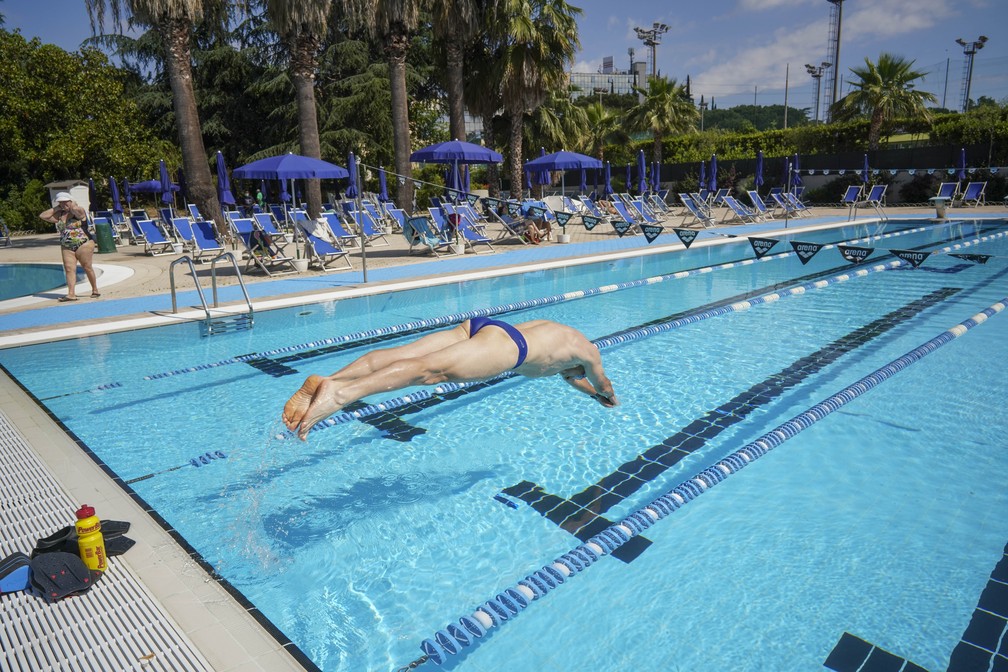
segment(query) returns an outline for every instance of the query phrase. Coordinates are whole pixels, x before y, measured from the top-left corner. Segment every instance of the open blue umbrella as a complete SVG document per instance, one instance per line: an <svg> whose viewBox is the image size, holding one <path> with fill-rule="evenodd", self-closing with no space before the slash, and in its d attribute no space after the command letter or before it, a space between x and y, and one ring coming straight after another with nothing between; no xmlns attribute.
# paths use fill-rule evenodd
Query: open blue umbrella
<svg viewBox="0 0 1008 672"><path fill-rule="evenodd" d="M417 150L410 155L410 161L421 163L430 163L451 164L455 166L462 164L477 164L500 163L504 160L502 155L486 147L458 140L452 140L447 142L437 143Z"/></svg>
<svg viewBox="0 0 1008 672"><path fill-rule="evenodd" d="M716 154L713 154L710 163L709 180L708 189L712 192L716 192L718 188L717 183L717 163Z"/></svg>
<svg viewBox="0 0 1008 672"><path fill-rule="evenodd" d="M221 152L217 150L216 157L217 189L218 200L221 205L235 205L236 201L231 191L230 181L227 172L224 158Z"/></svg>
<svg viewBox="0 0 1008 672"><path fill-rule="evenodd" d="M707 188L706 165L706 161L701 161L699 175L699 190L703 190Z"/></svg>
<svg viewBox="0 0 1008 672"><path fill-rule="evenodd" d="M119 213L123 213L118 185L114 177L109 176L108 181L110 190L113 212Z"/></svg>
<svg viewBox="0 0 1008 672"><path fill-rule="evenodd" d="M164 160L162 159L159 163L160 185L161 201L166 204L173 202L172 184L169 177L167 168Z"/></svg>
<svg viewBox="0 0 1008 672"><path fill-rule="evenodd" d="M647 163L643 150L642 149L638 151L637 164L637 190L639 194L642 194L648 190Z"/></svg>
<svg viewBox="0 0 1008 672"><path fill-rule="evenodd" d="M604 184L603 189L605 198L608 199L614 192L611 185L611 166L608 160L605 164L604 173Z"/></svg>
<svg viewBox="0 0 1008 672"><path fill-rule="evenodd" d="M388 202L389 200L387 185L387 179L386 174L383 168L379 168L379 190L378 197L381 202Z"/></svg>
<svg viewBox="0 0 1008 672"><path fill-rule="evenodd" d="M319 178L317 179L341 179L349 177L347 169L320 159L289 153L257 160L236 169L232 172L233 177L241 179L269 179L282 180Z"/></svg>
<svg viewBox="0 0 1008 672"><path fill-rule="evenodd" d="M358 167L356 158L353 152L350 152L348 156L348 163L349 185L345 192L345 196L350 199L354 199L358 197L359 193L357 185L358 181Z"/></svg>
<svg viewBox="0 0 1008 672"><path fill-rule="evenodd" d="M864 154L863 166L861 174L861 178L863 183L867 184L869 181L869 161L867 153Z"/></svg>
<svg viewBox="0 0 1008 672"><path fill-rule="evenodd" d="M551 174L549 169L543 169L537 169L534 176L535 184L542 188L551 184ZM545 148L541 148L540 159L546 156ZM540 193L542 193L542 189L540 189Z"/></svg>
<svg viewBox="0 0 1008 672"><path fill-rule="evenodd" d="M757 191L764 184L763 169L764 159L762 150L758 150L756 157L756 164L754 181L754 185Z"/></svg>
<svg viewBox="0 0 1008 672"><path fill-rule="evenodd" d="M579 153L563 150L547 155L543 155L536 159L526 162L523 168L527 176L533 172L544 173L548 176L550 171L557 171L561 173L561 179L562 191L565 191L565 171L570 170L593 168L602 168L602 162L598 159ZM582 188L586 190L586 185Z"/></svg>
<svg viewBox="0 0 1008 672"><path fill-rule="evenodd" d="M958 176L959 181L965 180L967 176L966 169L967 164L966 159L966 155L965 148L961 148L960 159L959 163Z"/></svg>

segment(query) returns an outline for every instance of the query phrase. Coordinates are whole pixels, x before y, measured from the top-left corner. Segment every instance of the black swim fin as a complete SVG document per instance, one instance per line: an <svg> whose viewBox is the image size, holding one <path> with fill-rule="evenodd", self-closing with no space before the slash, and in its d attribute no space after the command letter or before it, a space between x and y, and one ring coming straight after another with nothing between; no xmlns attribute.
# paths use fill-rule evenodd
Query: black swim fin
<svg viewBox="0 0 1008 672"><path fill-rule="evenodd" d="M76 554L57 552L45 552L31 560L31 583L49 604L69 596L80 594L88 590L101 575L101 572L90 570Z"/></svg>
<svg viewBox="0 0 1008 672"><path fill-rule="evenodd" d="M78 553L76 527L68 526L48 536L38 540L31 554L32 559L43 553L57 552ZM106 543L128 532L130 528L130 522L109 520L101 522L101 532Z"/></svg>

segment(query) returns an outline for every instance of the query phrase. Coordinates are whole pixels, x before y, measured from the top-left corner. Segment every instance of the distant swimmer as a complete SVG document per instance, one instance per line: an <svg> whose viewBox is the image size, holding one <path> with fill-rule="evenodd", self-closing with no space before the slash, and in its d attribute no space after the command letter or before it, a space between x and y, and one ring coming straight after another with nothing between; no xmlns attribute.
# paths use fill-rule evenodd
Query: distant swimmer
<svg viewBox="0 0 1008 672"><path fill-rule="evenodd" d="M610 381L605 375L597 347L576 329L556 322L537 320L514 325L484 317L476 317L451 329L430 334L403 346L371 351L330 376L311 375L284 406L282 418L286 426L304 441L312 426L349 404L374 393L390 392L410 386L486 380L509 370L530 378L537 378L560 374L567 383L609 408L619 405Z"/></svg>

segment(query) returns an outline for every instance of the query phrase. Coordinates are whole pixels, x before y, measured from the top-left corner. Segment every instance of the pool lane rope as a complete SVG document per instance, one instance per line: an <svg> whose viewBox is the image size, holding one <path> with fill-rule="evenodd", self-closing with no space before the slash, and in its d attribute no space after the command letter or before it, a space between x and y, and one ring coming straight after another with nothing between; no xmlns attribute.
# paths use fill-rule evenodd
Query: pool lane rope
<svg viewBox="0 0 1008 672"><path fill-rule="evenodd" d="M1008 296L989 307L846 387L681 483L663 495L527 576L477 607L471 614L465 615L421 642L422 657L399 670L412 669L429 660L440 665L487 633L492 627L499 626L516 616L533 602L543 597L663 518L670 515L716 485L853 400L1004 310Z"/></svg>
<svg viewBox="0 0 1008 672"><path fill-rule="evenodd" d="M596 339L592 341L600 350L611 346L644 338L716 317L747 310L757 305L773 303L785 297L798 295L873 273L910 265L898 259L840 274L823 280L813 281L746 300L701 311L679 318ZM473 386L493 384L518 375L511 370L486 380L461 383L441 383L430 389L421 390L349 411L339 412L313 425L309 432L315 432L332 426L366 418L440 395L450 394ZM287 431L274 436L280 441L295 436Z"/></svg>
<svg viewBox="0 0 1008 672"><path fill-rule="evenodd" d="M759 259L746 259L619 283L505 304L356 332L344 335L229 358L210 363L196 365L144 376L142 380L156 380L215 368L283 354L380 337L388 337L403 333L433 329L454 325L475 317L488 317L541 307L637 287L704 274L711 272L793 256L794 252L782 252L775 254L768 254ZM894 232L824 245L822 249L828 249L841 245L852 245L925 231L933 227L918 227ZM113 383L116 387L122 384Z"/></svg>

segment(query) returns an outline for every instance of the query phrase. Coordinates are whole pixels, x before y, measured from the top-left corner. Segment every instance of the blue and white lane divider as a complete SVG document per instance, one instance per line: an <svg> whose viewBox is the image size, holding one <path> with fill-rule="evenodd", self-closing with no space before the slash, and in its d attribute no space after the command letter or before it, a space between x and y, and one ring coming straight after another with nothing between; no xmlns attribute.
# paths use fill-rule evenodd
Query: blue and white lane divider
<svg viewBox="0 0 1008 672"><path fill-rule="evenodd" d="M752 258L635 280L511 303L362 331L353 333L230 358L210 363L196 365L144 376L142 380L156 380L282 354L385 336L425 329L439 328L457 324L475 317L488 317L560 303L671 280L675 280L731 268L790 257L794 252L783 252L775 254L768 254L759 259ZM841 245L851 245L922 232L935 227L917 227L870 237L858 238L835 244L825 244L822 249L828 249Z"/></svg>
<svg viewBox="0 0 1008 672"><path fill-rule="evenodd" d="M600 349L640 339L715 317L746 310L757 305L771 303L785 297L803 294L811 290L822 288L858 277L864 277L871 273L894 269L906 263L897 259L841 274L822 280L814 281L732 304L710 309L658 324L651 325L612 336L597 339L592 342ZM431 390L422 390L350 411L335 414L315 424L309 431L314 432L336 425L365 418L442 394L448 394L476 385L492 384L517 375L511 370L484 381L461 383L445 383L437 385ZM292 432L286 431L274 437L281 440L294 436Z"/></svg>
<svg viewBox="0 0 1008 672"><path fill-rule="evenodd" d="M1008 300L1007 296L988 308L942 333L815 405L678 485L674 488L550 563L535 571L477 607L472 614L463 616L420 644L425 657L413 662L431 661L441 664L484 635L494 626L499 626L551 591L648 528L659 520L671 514L725 479L830 414L1003 310Z"/></svg>

